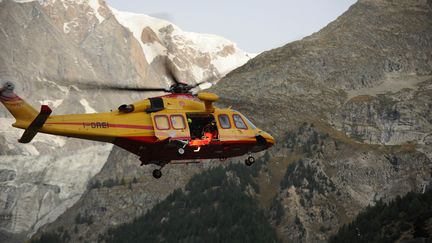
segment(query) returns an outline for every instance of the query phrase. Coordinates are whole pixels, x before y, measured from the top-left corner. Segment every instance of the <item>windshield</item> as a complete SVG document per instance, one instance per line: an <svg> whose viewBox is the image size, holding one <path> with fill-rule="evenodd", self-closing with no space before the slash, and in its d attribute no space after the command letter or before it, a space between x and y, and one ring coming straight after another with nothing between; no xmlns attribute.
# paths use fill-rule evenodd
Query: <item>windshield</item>
<svg viewBox="0 0 432 243"><path fill-rule="evenodd" d="M253 128L251 129L256 129L256 127L249 119L244 116L243 117L249 125L249 127Z"/></svg>
<svg viewBox="0 0 432 243"><path fill-rule="evenodd" d="M257 127L247 118L243 115L241 114L241 116L248 124L251 129L256 129ZM232 111L240 114L240 112L236 111L237 110L232 110Z"/></svg>

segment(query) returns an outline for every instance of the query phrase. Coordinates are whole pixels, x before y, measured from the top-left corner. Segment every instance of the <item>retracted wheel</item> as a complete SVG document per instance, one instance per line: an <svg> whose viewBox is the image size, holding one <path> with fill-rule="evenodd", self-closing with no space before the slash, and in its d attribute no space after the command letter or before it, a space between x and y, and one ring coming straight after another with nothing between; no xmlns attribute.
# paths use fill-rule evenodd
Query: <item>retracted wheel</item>
<svg viewBox="0 0 432 243"><path fill-rule="evenodd" d="M157 169L153 170L153 174L152 172L154 178L159 179L162 175L162 174L161 170Z"/></svg>
<svg viewBox="0 0 432 243"><path fill-rule="evenodd" d="M245 160L245 164L248 166L250 166L255 162L255 158L251 156L250 156Z"/></svg>
<svg viewBox="0 0 432 243"><path fill-rule="evenodd" d="M183 148L178 148L178 151L177 151L179 155L183 155L185 153L185 149Z"/></svg>

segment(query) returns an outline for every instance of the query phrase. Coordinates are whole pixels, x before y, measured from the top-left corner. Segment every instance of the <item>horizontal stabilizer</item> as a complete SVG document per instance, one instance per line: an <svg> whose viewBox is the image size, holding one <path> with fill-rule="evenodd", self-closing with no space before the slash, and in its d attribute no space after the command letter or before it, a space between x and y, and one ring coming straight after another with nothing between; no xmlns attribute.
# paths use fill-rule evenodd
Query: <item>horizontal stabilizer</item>
<svg viewBox="0 0 432 243"><path fill-rule="evenodd" d="M47 105L43 105L42 104L40 113L37 116L32 122L28 128L27 128L22 136L18 141L21 143L29 143L35 136L42 127L48 118L52 111Z"/></svg>

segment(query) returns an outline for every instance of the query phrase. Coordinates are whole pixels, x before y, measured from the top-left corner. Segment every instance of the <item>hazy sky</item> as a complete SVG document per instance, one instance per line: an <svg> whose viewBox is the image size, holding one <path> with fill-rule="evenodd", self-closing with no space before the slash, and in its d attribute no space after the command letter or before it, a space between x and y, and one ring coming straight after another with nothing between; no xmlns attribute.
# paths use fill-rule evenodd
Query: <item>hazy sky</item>
<svg viewBox="0 0 432 243"><path fill-rule="evenodd" d="M185 31L216 34L236 42L240 48L249 52L260 52L281 46L287 43L309 35L321 29L348 9L357 0L216 0L158 0L150 1L128 0L106 0L109 5L117 9L130 12L141 13L169 20Z"/></svg>

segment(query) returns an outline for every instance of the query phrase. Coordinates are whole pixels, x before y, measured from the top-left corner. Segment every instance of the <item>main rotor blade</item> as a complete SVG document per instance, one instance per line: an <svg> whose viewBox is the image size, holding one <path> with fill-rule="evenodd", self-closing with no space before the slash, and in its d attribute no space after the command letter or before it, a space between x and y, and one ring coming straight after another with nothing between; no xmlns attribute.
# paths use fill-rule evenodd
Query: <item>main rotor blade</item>
<svg viewBox="0 0 432 243"><path fill-rule="evenodd" d="M78 84L78 87L85 89L105 90L122 91L128 91L147 92L170 92L170 90L163 88L140 87L133 87L125 86L110 84L98 84L84 83L80 83L82 84Z"/></svg>
<svg viewBox="0 0 432 243"><path fill-rule="evenodd" d="M111 87L107 88L102 88L105 89L120 91L130 91L147 92L170 92L170 90L162 88L151 88L129 87Z"/></svg>
<svg viewBox="0 0 432 243"><path fill-rule="evenodd" d="M207 81L202 81L197 83L193 85L191 85L191 88L195 88L202 84L207 83L212 83L212 82L205 80Z"/></svg>
<svg viewBox="0 0 432 243"><path fill-rule="evenodd" d="M165 88L143 87L135 87L126 85L122 85L119 81L116 85L112 80L110 83L105 83L100 80L99 81L87 79L68 79L52 77L48 77L47 80L56 80L60 81L62 85L73 85L80 89L89 90L105 90L122 91L153 92L171 92L170 89Z"/></svg>
<svg viewBox="0 0 432 243"><path fill-rule="evenodd" d="M211 85L210 87L216 84L216 82L220 80L220 78L218 79L209 79L212 77L208 78L202 81L192 85L191 86L192 89L197 87L203 84L208 83Z"/></svg>

